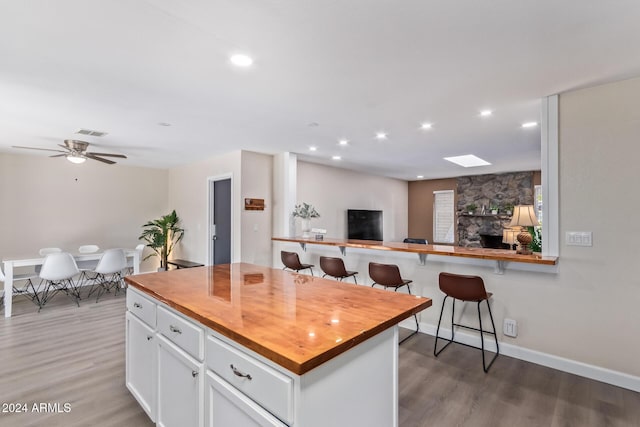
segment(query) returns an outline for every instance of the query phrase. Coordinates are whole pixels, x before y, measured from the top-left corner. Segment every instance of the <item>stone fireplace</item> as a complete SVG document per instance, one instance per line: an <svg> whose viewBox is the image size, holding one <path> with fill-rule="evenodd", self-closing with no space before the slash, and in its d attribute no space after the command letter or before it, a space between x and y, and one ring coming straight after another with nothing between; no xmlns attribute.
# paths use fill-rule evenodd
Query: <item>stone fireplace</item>
<svg viewBox="0 0 640 427"><path fill-rule="evenodd" d="M456 209L458 238L459 245L467 247L487 247L502 248L507 246L500 246L502 237L502 230L511 222L511 215L506 212L506 205L533 204L534 187L533 182L533 171L499 174L492 174L461 177L457 178L457 205ZM469 204L476 204L476 211L471 214L466 208ZM498 214L491 214L490 206L499 206Z"/></svg>

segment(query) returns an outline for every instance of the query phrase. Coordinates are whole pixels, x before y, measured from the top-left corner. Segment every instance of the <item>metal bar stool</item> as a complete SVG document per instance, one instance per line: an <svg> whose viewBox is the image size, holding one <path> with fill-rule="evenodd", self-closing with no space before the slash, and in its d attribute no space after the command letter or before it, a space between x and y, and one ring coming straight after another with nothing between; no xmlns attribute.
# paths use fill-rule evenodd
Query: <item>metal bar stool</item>
<svg viewBox="0 0 640 427"><path fill-rule="evenodd" d="M409 284L413 282L410 280L402 279L397 265L393 264L385 264L370 262L369 265L369 275L373 281L372 287L378 285L388 288L394 288L395 293L401 286L407 286L408 293L412 295ZM416 324L416 330L399 342L400 344L419 332L419 323L416 315L414 313L414 317Z"/></svg>
<svg viewBox="0 0 640 427"><path fill-rule="evenodd" d="M499 354L499 347L494 323L489 303L492 293L486 292L482 278L478 276L461 275L443 272L439 276L439 286L441 291L445 293L436 333L436 337L434 347L434 356L438 356L448 345L454 342L474 348L480 349L482 352L483 369L486 374ZM458 324L454 322L455 304L456 299L466 302L476 302L478 312L479 328ZM455 326L480 332L481 344L481 348L456 341L454 341ZM446 301L450 296L452 299L451 330L452 334L450 339L439 337L439 330ZM488 365L486 363L485 357L484 334L489 334L494 336L496 347L496 353ZM487 306L493 329L493 332L483 330L480 308L481 301L486 301ZM437 351L438 339L449 341L439 350Z"/></svg>
<svg viewBox="0 0 640 427"><path fill-rule="evenodd" d="M283 270L288 268L294 271L298 272L301 270L309 269L313 277L313 269L314 265L310 264L302 264L299 259L298 254L294 252L281 251L281 259L284 265Z"/></svg>
<svg viewBox="0 0 640 427"><path fill-rule="evenodd" d="M345 278L349 277L353 277L355 283L357 284L356 274L357 276L358 272L356 271L347 271L344 264L343 259L335 257L330 257L320 256L320 266L324 274L322 277L329 276L334 278L339 281L341 281Z"/></svg>

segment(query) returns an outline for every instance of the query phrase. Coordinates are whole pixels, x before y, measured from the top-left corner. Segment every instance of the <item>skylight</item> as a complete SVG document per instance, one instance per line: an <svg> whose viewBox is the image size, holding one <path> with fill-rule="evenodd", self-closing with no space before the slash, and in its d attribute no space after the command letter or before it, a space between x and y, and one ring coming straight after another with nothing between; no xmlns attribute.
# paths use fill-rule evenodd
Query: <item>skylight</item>
<svg viewBox="0 0 640 427"><path fill-rule="evenodd" d="M459 156L451 157L445 157L444 159L451 162L464 167L473 167L490 165L492 164L474 155L468 155Z"/></svg>

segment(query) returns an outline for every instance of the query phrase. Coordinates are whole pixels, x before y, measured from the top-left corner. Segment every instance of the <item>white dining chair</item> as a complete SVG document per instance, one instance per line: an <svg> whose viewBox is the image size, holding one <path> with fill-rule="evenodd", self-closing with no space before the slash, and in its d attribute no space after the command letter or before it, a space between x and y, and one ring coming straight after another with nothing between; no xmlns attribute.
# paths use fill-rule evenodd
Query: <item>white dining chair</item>
<svg viewBox="0 0 640 427"><path fill-rule="evenodd" d="M96 303L105 292L115 289L114 296L117 295L122 283L122 271L126 266L126 257L123 249L109 249L104 252L97 265L93 271L96 275L94 282L88 296L89 296L97 289Z"/></svg>
<svg viewBox="0 0 640 427"><path fill-rule="evenodd" d="M93 281L96 276L91 274L96 267L99 260L89 260L87 261L77 261L77 265L80 271L80 275L78 279L78 288L85 286L86 282ZM98 245L83 245L79 247L78 252L81 254L86 254L97 253L100 249Z"/></svg>
<svg viewBox="0 0 640 427"><path fill-rule="evenodd" d="M40 276L45 285L44 291L40 300L40 306L39 311L59 292L63 292L70 298L74 300L79 307L80 294L76 285L72 278L80 273L75 260L71 254L66 252L55 252L47 255L41 267Z"/></svg>
<svg viewBox="0 0 640 427"><path fill-rule="evenodd" d="M132 275L134 272L134 260L132 257L131 259L127 258L127 263L125 271L125 275ZM135 248L135 250L138 254L140 260L142 260L142 257L145 246L145 244L138 244Z"/></svg>
<svg viewBox="0 0 640 427"><path fill-rule="evenodd" d="M40 301L37 290L32 280L40 279L38 275L33 273L28 274L13 274L13 295L20 295L30 300L36 305L40 306ZM6 278L0 266L0 282L4 284ZM4 307L4 293L0 300L0 307ZM20 282L23 282L21 287L19 286Z"/></svg>
<svg viewBox="0 0 640 427"><path fill-rule="evenodd" d="M62 249L57 247L45 247L47 248L43 248L39 249L39 254L41 257L45 257L49 254L54 253L58 253L62 252ZM41 265L36 265L35 268L35 273L39 275L41 269Z"/></svg>

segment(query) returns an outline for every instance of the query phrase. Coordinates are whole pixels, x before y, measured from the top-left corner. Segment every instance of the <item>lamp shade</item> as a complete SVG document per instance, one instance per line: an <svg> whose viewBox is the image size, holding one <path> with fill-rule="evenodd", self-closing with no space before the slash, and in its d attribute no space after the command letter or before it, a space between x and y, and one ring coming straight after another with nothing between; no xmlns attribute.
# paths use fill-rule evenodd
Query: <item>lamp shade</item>
<svg viewBox="0 0 640 427"><path fill-rule="evenodd" d="M535 214L534 207L533 205L519 205L514 208L512 219L508 227L524 226L522 227L534 226L538 226L540 225Z"/></svg>
<svg viewBox="0 0 640 427"><path fill-rule="evenodd" d="M517 241L517 236L520 232L521 231L520 227L512 227L514 228L508 227L510 228L504 228L503 231L503 238L502 242L511 245L515 244Z"/></svg>

